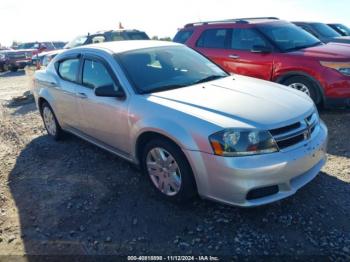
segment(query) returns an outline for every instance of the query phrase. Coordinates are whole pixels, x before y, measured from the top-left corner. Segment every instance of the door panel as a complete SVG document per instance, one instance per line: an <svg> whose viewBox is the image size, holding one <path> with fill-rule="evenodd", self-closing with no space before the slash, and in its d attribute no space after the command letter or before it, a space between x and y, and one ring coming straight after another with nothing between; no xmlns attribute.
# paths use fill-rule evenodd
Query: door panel
<svg viewBox="0 0 350 262"><path fill-rule="evenodd" d="M123 152L129 153L128 121L127 100L120 100L116 98L108 97L98 97L94 94L94 90L80 85L76 90L77 92L77 99L81 118L79 130L86 134Z"/></svg>
<svg viewBox="0 0 350 262"><path fill-rule="evenodd" d="M55 101L55 112L60 121L63 126L65 125L76 128L79 126L78 120L79 118L78 108L75 94L76 92L76 88L78 85L74 83L77 79L78 72L80 64L80 58L68 58L59 62L58 69L58 73L59 77L58 79L57 88L53 89Z"/></svg>
<svg viewBox="0 0 350 262"><path fill-rule="evenodd" d="M216 48L208 48L204 38L201 37L198 43L201 44L195 49L203 54L226 70L230 72L267 80L271 80L274 56L273 53L265 54L267 53L255 53L251 52L253 46L269 46L268 42L258 33L253 29L247 28L230 29L226 35L225 47Z"/></svg>
<svg viewBox="0 0 350 262"><path fill-rule="evenodd" d="M271 78L273 66L273 56L270 54L259 54L248 51L234 50L230 50L227 54L225 65L230 72L266 80L270 80Z"/></svg>
<svg viewBox="0 0 350 262"><path fill-rule="evenodd" d="M79 107L80 116L81 120L79 129L84 133L125 153L130 153L129 139L128 112L128 100L111 97L99 97L95 95L94 88L112 83L116 85L110 71L106 68L104 64L98 61L90 59L85 59L82 75L82 84L76 88L76 94Z"/></svg>
<svg viewBox="0 0 350 262"><path fill-rule="evenodd" d="M229 66L231 70L239 74L245 75L270 81L273 67L273 55L270 53L260 53L252 52L253 48L260 46L266 48L272 48L269 44L259 32L252 28L234 28L231 33L230 48L231 54L228 55Z"/></svg>
<svg viewBox="0 0 350 262"><path fill-rule="evenodd" d="M68 126L76 128L80 127L79 126L79 118L78 107L75 92L76 94L76 89L77 85L71 82L67 81L61 80L58 87L53 90L55 99L55 113L61 121L60 123L64 126Z"/></svg>

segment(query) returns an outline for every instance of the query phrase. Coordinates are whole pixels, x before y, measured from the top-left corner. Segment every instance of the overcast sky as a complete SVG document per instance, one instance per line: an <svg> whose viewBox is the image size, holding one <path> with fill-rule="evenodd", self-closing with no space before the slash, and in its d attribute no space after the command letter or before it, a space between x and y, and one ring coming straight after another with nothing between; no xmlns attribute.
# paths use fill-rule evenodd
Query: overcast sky
<svg viewBox="0 0 350 262"><path fill-rule="evenodd" d="M282 19L330 22L339 22L350 26L350 0L344 0L220 0L109 0L29 0L0 0L0 44L9 46L13 40L24 41L31 41L60 40L69 41L75 36L92 32L117 28L120 21L125 28L145 30L150 37L156 35L173 37L178 28L189 22L245 17L264 16L276 16Z"/></svg>

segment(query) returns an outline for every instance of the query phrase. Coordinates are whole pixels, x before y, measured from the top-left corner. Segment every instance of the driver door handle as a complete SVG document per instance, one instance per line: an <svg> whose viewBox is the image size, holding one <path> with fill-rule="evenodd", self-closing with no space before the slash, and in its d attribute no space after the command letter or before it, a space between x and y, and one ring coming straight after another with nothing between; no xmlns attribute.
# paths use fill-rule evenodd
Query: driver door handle
<svg viewBox="0 0 350 262"><path fill-rule="evenodd" d="M229 58L234 59L239 59L240 57L241 56L234 54L232 54L228 56Z"/></svg>
<svg viewBox="0 0 350 262"><path fill-rule="evenodd" d="M87 97L87 95L85 93L79 92L75 94L77 95L77 97L84 99L88 98Z"/></svg>

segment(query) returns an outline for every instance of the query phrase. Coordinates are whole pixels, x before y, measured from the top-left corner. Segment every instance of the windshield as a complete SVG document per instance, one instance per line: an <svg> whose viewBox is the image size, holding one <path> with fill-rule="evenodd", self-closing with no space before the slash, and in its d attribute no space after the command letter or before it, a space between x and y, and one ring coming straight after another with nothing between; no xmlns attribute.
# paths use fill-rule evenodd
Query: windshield
<svg viewBox="0 0 350 262"><path fill-rule="evenodd" d="M38 43L35 42L29 42L31 43L27 43L19 44L16 49L34 49L36 44Z"/></svg>
<svg viewBox="0 0 350 262"><path fill-rule="evenodd" d="M87 38L86 36L80 36L78 37L77 37L72 40L63 47L66 49L77 47L82 45L86 42Z"/></svg>
<svg viewBox="0 0 350 262"><path fill-rule="evenodd" d="M129 79L139 93L149 93L183 87L220 78L228 76L227 73L204 57L191 49L184 46L167 46L165 47L159 47L149 48L131 51L116 55L117 59L121 65Z"/></svg>
<svg viewBox="0 0 350 262"><path fill-rule="evenodd" d="M326 37L337 37L342 36L338 33L333 29L329 26L325 24L321 23L313 23L312 25L315 31L316 30L321 36Z"/></svg>
<svg viewBox="0 0 350 262"><path fill-rule="evenodd" d="M284 24L264 25L259 27L259 30L279 48L282 52L286 52L293 51L314 46L322 44L317 38L297 26L293 24Z"/></svg>

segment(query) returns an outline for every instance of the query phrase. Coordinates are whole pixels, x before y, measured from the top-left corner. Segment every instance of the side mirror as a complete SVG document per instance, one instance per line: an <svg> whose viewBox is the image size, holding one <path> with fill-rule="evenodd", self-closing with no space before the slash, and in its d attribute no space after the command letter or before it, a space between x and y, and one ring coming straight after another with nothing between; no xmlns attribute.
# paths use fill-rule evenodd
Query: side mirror
<svg viewBox="0 0 350 262"><path fill-rule="evenodd" d="M272 52L272 48L267 46L258 45L254 45L251 50L252 53L261 53L265 54L270 53Z"/></svg>
<svg viewBox="0 0 350 262"><path fill-rule="evenodd" d="M117 90L114 89L114 85L107 85L103 86L100 86L95 88L95 94L96 96L105 97L114 97L121 98L125 96L124 92L121 89Z"/></svg>

